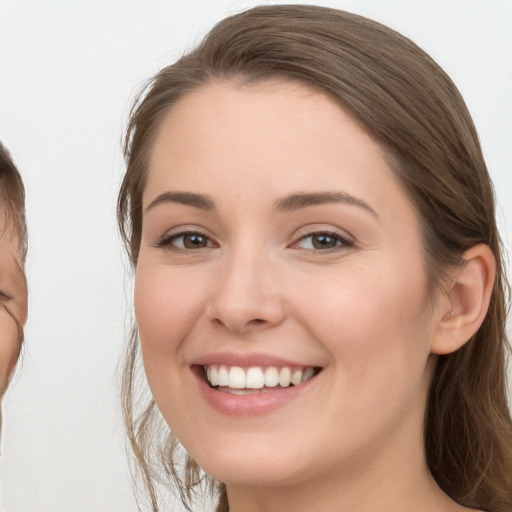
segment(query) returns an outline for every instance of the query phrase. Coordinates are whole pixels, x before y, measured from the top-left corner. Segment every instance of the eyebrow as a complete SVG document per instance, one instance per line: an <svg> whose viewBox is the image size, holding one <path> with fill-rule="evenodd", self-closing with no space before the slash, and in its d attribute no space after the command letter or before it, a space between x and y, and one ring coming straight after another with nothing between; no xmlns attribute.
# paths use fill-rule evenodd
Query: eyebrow
<svg viewBox="0 0 512 512"><path fill-rule="evenodd" d="M327 192L301 193L295 193L278 200L274 203L273 208L280 212L292 212L300 209L318 205L337 203L342 203L359 207L370 213L378 219L378 215L372 207L364 201L352 195L342 192ZM158 196L145 208L145 212L161 204L170 203L176 203L194 207L206 211L212 211L216 209L215 202L207 195L189 192L179 191L167 191Z"/></svg>
<svg viewBox="0 0 512 512"><path fill-rule="evenodd" d="M311 206L335 203L342 203L355 206L362 208L370 213L378 219L378 215L374 209L366 202L352 195L342 192L317 192L313 193L299 193L290 195L277 201L274 205L274 209L283 212L290 212Z"/></svg>
<svg viewBox="0 0 512 512"><path fill-rule="evenodd" d="M169 191L163 193L158 196L145 208L145 212L161 204L168 203L176 203L194 207L206 211L210 211L215 209L215 204L213 200L206 195L188 192L183 192L179 191L173 192Z"/></svg>

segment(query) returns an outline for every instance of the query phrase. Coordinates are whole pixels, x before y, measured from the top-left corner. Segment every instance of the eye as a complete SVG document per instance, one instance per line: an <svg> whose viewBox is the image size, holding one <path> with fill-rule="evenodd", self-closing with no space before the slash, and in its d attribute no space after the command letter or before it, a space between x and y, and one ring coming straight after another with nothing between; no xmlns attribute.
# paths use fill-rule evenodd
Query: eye
<svg viewBox="0 0 512 512"><path fill-rule="evenodd" d="M6 300L10 300L11 298L8 294L3 291L0 290L0 301Z"/></svg>
<svg viewBox="0 0 512 512"><path fill-rule="evenodd" d="M315 232L302 237L293 245L299 249L327 251L335 249L353 246L353 242L334 232Z"/></svg>
<svg viewBox="0 0 512 512"><path fill-rule="evenodd" d="M195 250L214 246L213 242L206 236L198 232L183 232L164 237L158 244L159 247L166 247L179 250Z"/></svg>

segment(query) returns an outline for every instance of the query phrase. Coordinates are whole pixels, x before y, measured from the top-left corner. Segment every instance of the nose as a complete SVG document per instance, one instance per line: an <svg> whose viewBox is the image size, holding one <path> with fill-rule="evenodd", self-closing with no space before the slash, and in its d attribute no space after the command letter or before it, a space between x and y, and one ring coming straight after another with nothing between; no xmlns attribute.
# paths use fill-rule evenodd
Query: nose
<svg viewBox="0 0 512 512"><path fill-rule="evenodd" d="M216 284L208 308L208 316L210 321L238 335L242 335L264 330L278 325L285 319L285 307L283 298L279 292L279 272L275 265L266 257L249 248L247 251L240 250L223 260L216 279Z"/></svg>

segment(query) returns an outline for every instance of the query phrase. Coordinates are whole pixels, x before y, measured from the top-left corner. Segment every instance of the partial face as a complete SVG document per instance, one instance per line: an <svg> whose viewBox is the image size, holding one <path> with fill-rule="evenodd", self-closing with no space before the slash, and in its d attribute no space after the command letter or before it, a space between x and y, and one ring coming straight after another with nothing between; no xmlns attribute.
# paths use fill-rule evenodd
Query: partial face
<svg viewBox="0 0 512 512"><path fill-rule="evenodd" d="M229 84L213 84L185 96L166 116L153 149L144 200L143 235L136 275L135 307L147 377L157 403L172 430L198 464L217 479L230 484L292 484L359 470L422 452L422 420L429 379L429 345L435 334L435 312L428 299L420 232L415 212L392 174L378 145L331 99L297 84L276 83L239 87Z"/></svg>
<svg viewBox="0 0 512 512"><path fill-rule="evenodd" d="M10 377L18 358L21 347L20 333L13 315L22 327L25 323L27 314L27 292L25 276L22 265L18 239L10 229L0 232L0 395L5 391Z"/></svg>

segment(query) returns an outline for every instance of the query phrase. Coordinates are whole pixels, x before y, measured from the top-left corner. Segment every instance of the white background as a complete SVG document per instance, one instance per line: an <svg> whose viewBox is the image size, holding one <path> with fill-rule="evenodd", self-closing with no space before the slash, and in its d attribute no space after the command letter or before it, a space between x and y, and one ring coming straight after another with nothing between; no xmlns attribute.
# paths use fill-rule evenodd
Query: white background
<svg viewBox="0 0 512 512"><path fill-rule="evenodd" d="M117 363L124 341L130 287L115 224L115 200L123 168L119 141L132 97L144 81L195 43L217 20L256 2L229 0L59 0L0 0L0 138L11 150L23 176L28 197L29 251L27 266L30 294L30 306L23 360L3 404L5 420L2 471L5 512L135 512L119 411ZM512 0L395 0L325 1L320 4L352 10L383 22L415 40L447 70L461 90L474 117L498 194L500 223L510 250L512 203Z"/></svg>

